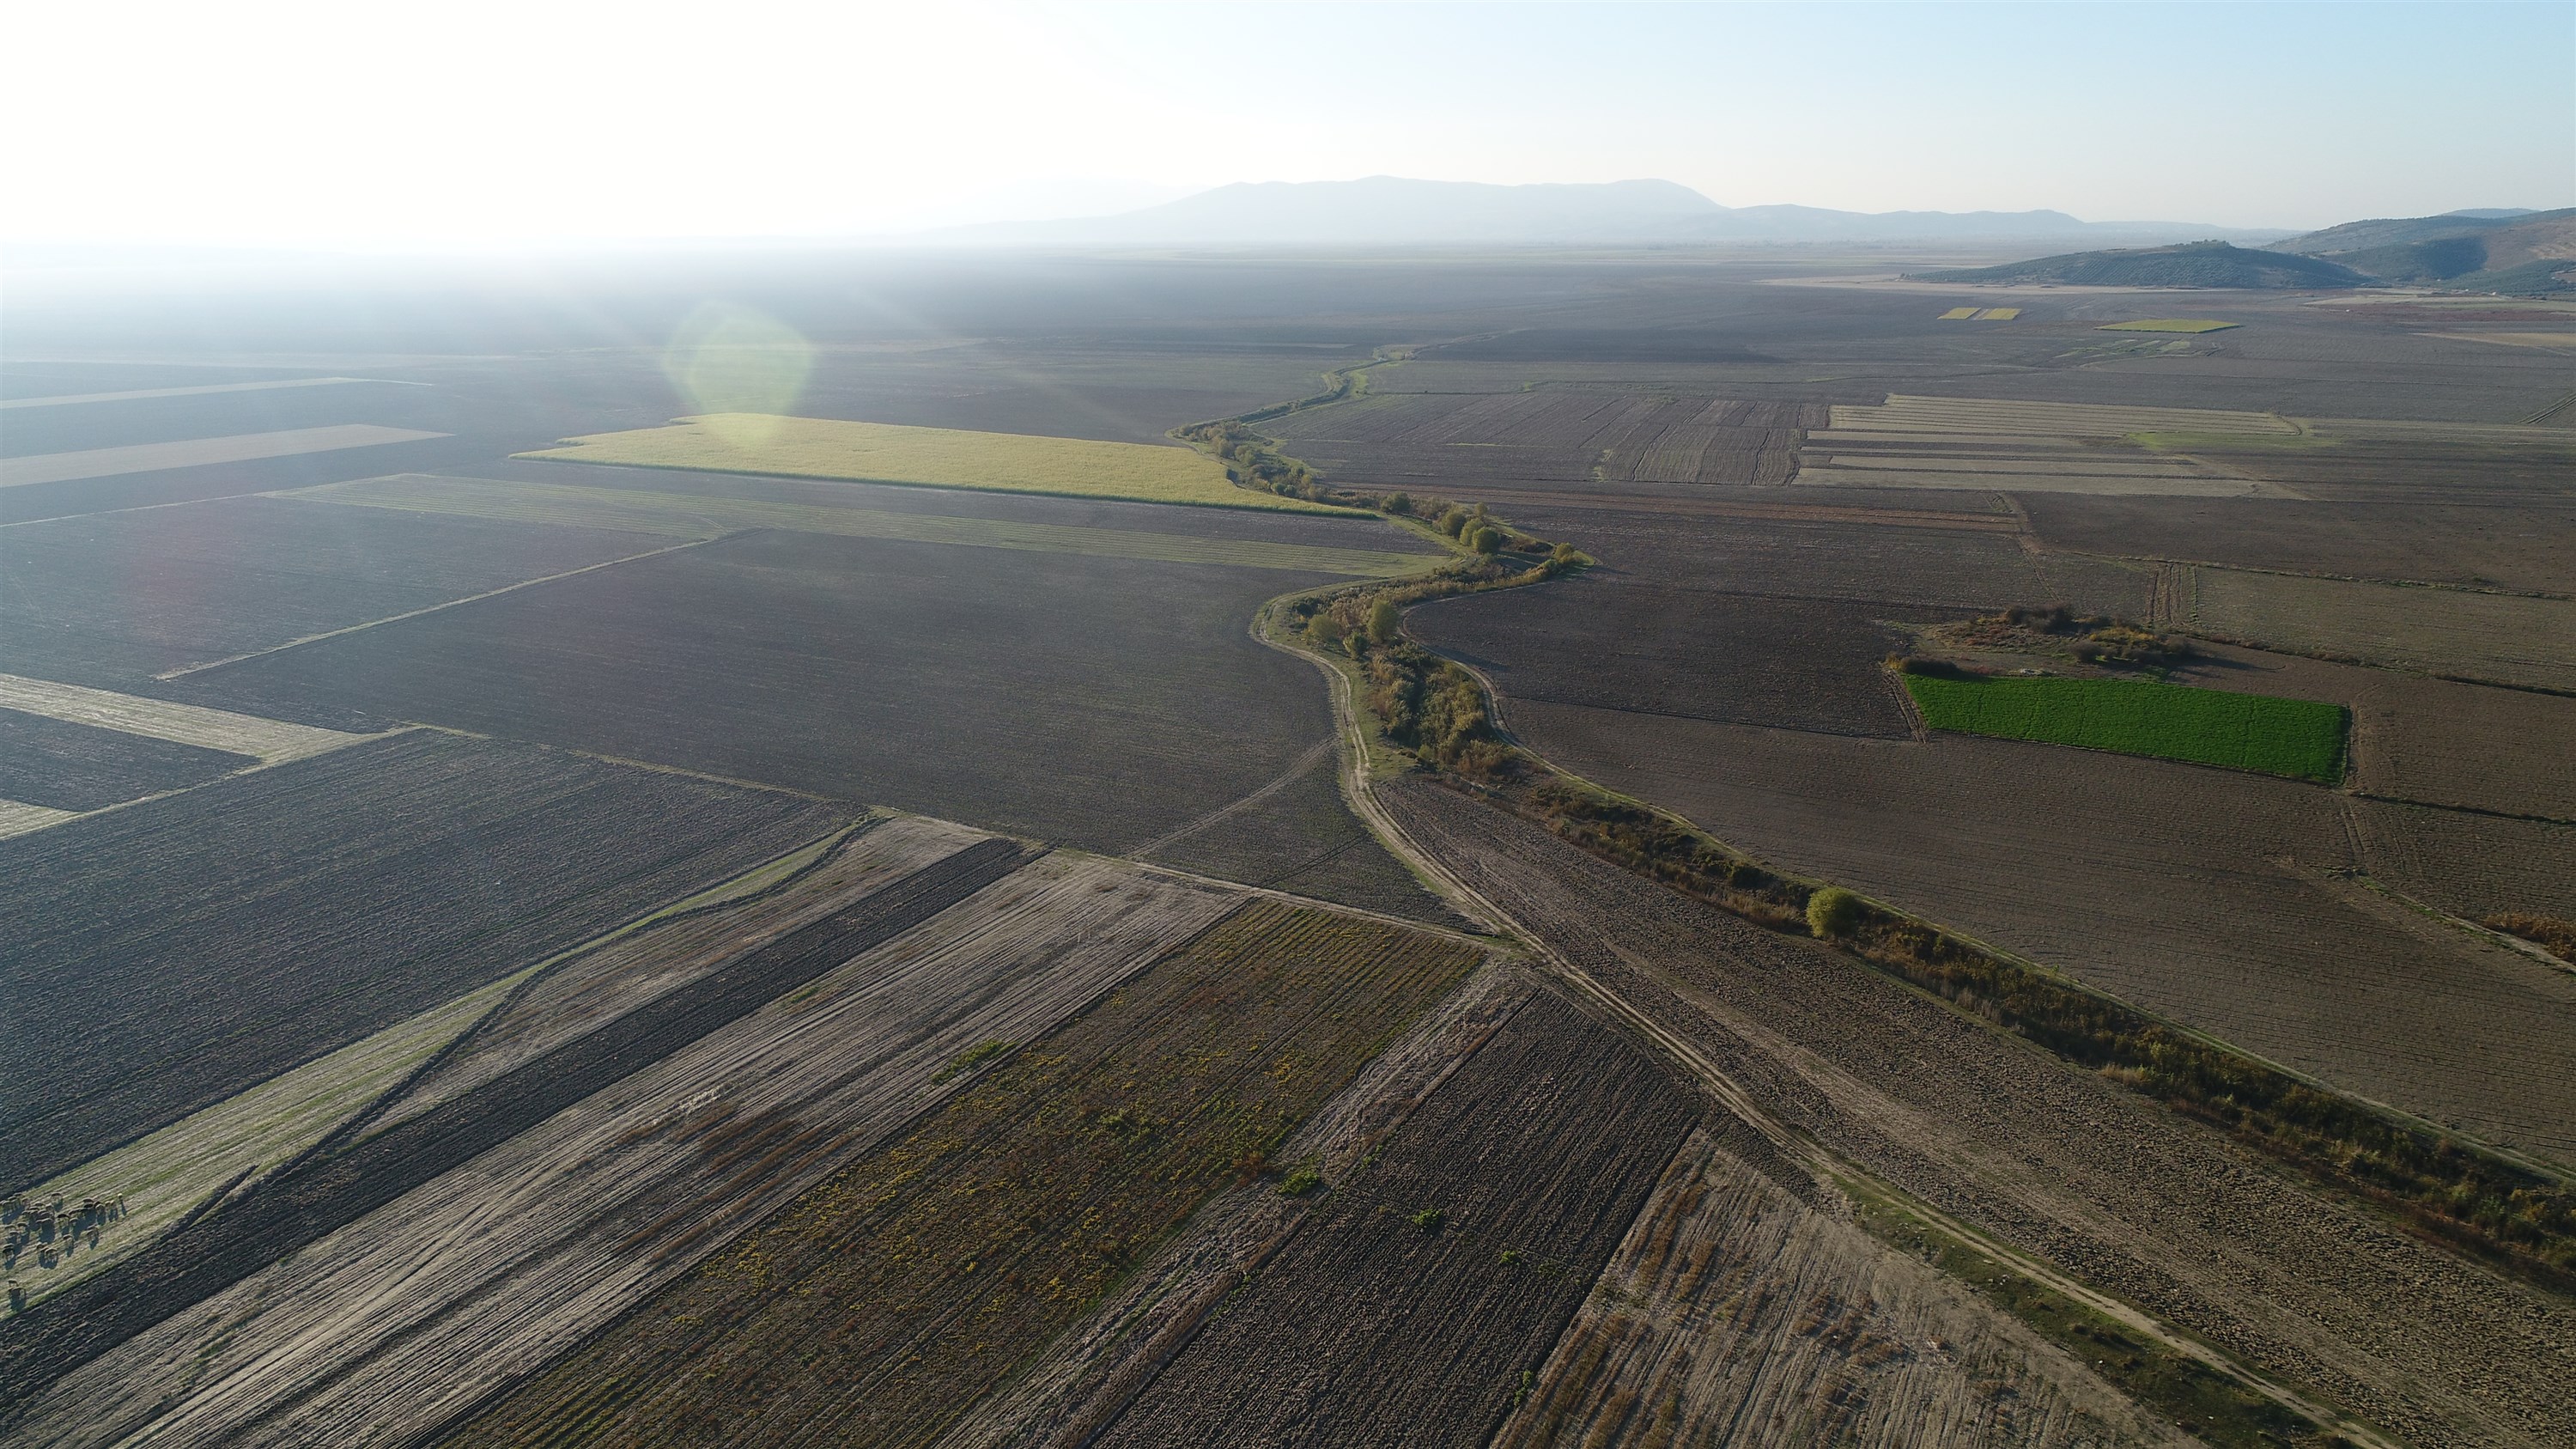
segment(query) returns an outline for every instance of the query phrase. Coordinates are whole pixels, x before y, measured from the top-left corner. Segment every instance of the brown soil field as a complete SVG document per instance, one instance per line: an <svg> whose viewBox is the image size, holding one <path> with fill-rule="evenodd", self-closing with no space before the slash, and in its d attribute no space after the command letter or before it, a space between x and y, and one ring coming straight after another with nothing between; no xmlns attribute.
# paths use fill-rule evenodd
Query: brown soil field
<svg viewBox="0 0 2576 1449"><path fill-rule="evenodd" d="M1760 859L1849 887L2057 970L2293 1069L2491 1141L2576 1164L2576 979L2390 902L2335 873L2358 867L2338 794L2293 782L2023 742L1944 735L1927 744L1888 742L1534 704L1509 705L1512 727L1541 754L1601 784L1669 808Z"/></svg>
<svg viewBox="0 0 2576 1449"><path fill-rule="evenodd" d="M1289 589L1338 582L1336 576L778 532L746 534L177 680L195 700L313 722L424 721L926 813L1109 853L1125 853L1270 784L1333 731L1309 664L1256 643L1246 626L1263 601ZM1351 844L1340 869L1370 875L1363 903L1405 896L1413 881L1372 841ZM1260 873L1286 874L1349 836L1300 841Z"/></svg>
<svg viewBox="0 0 2576 1449"><path fill-rule="evenodd" d="M1586 705L1596 708L1894 738L1910 734L1908 720L1880 662L1906 638L1882 619L1934 622L1958 614L1880 603L1761 597L1664 587L1618 571L1596 570L1551 585L1434 603L1411 610L1404 624L1410 636L1479 670L1512 702L1504 722L1521 701Z"/></svg>
<svg viewBox="0 0 2576 1449"><path fill-rule="evenodd" d="M1699 1112L1698 1102L1622 1039L1543 991L1511 1015L1357 1171L1331 1182L1294 1234L1092 1442L1103 1445L1484 1444L1512 1405L1523 1375L1541 1363Z"/></svg>
<svg viewBox="0 0 2576 1449"><path fill-rule="evenodd" d="M2373 879L2446 912L2473 921L2498 913L2528 913L2576 919L2576 824L2506 819L2378 801L2355 801L2352 810L2363 866Z"/></svg>
<svg viewBox="0 0 2576 1449"><path fill-rule="evenodd" d="M2576 692L2576 656L2564 644L2576 635L2576 599L2540 598L2442 588L2420 588L2194 566L2184 587L2189 613L2176 622L2221 638L2287 650L2412 669L2447 676Z"/></svg>
<svg viewBox="0 0 2576 1449"><path fill-rule="evenodd" d="M0 994L47 1006L19 1017L0 1056L0 1181L21 1188L303 1062L542 959L825 833L852 812L808 799L616 765L529 746L413 731L0 841L0 932L12 943L0 970Z"/></svg>
<svg viewBox="0 0 2576 1449"><path fill-rule="evenodd" d="M1264 423L1294 453L1349 486L1431 489L1447 479L1493 486L1508 481L1778 485L1794 472L1801 430L1824 422L1822 404L1686 396L1649 387L1625 390L1548 386L1525 392L1456 395L1378 394Z"/></svg>
<svg viewBox="0 0 2576 1449"><path fill-rule="evenodd" d="M1427 782L1390 781L1377 792L1410 837L1562 955L1699 1048L1774 1120L1900 1188L2419 1445L2551 1445L2576 1436L2576 1309L2563 1298L2503 1280L2362 1210L2329 1200L2227 1138L1805 940L1768 932L1601 862L1531 826Z"/></svg>
<svg viewBox="0 0 2576 1449"><path fill-rule="evenodd" d="M1238 904L1229 893L1144 875L1110 861L1047 858L709 1034L86 1365L30 1406L15 1428L60 1443L106 1443L139 1430L237 1443L342 1443L361 1430L417 1439L615 1318L945 1096L946 1066L981 1041L1032 1039ZM799 884L846 902L852 885L815 874Z"/></svg>
<svg viewBox="0 0 2576 1449"><path fill-rule="evenodd" d="M2576 821L2576 773L2565 766L2576 757L2576 699L2458 682L2229 646L2202 644L2197 658L2171 676L2176 683L2346 704L2352 713L2352 784L2363 792L2421 803Z"/></svg>
<svg viewBox="0 0 2576 1449"><path fill-rule="evenodd" d="M996 1067L901 1139L829 1180L683 1278L605 1335L449 1437L448 1443L921 1442L1036 1354L1200 1203L1269 1150L1479 959L1477 948L1433 943L1398 928L1258 902L1155 964L1086 1014Z"/></svg>
<svg viewBox="0 0 2576 1449"><path fill-rule="evenodd" d="M198 784L259 763L250 757L38 716L0 707L0 798L66 811L85 811Z"/></svg>
<svg viewBox="0 0 2576 1449"><path fill-rule="evenodd" d="M0 533L0 671L117 689L146 685L153 675L647 551L668 541L621 531L535 527L474 519L424 517L259 498L235 499L9 526Z"/></svg>
<svg viewBox="0 0 2576 1449"><path fill-rule="evenodd" d="M2545 592L2576 592L2576 506L2540 500L2512 508L2428 502L2330 502L2269 499L2145 500L2033 494L2021 499L2035 534L2050 547L2080 552L2391 580L2450 583Z"/></svg>
<svg viewBox="0 0 2576 1449"><path fill-rule="evenodd" d="M1919 1261L1889 1250L1847 1220L1813 1206L1740 1159L1704 1129L1686 1141L1519 1407L1491 1442L1499 1449L1632 1443L1715 1445L1836 1444L1889 1446L2187 1444L2195 1441L2135 1408L2064 1354Z"/></svg>

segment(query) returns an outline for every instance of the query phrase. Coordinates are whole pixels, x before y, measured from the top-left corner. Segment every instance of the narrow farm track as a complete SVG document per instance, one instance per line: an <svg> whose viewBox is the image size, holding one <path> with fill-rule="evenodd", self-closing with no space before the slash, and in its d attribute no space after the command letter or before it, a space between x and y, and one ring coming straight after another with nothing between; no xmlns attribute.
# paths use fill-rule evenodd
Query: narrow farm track
<svg viewBox="0 0 2576 1449"><path fill-rule="evenodd" d="M0 1402L13 1406L18 1434L49 1423L31 1442L57 1442L77 1424L92 1436L123 1420L105 1413L94 1391L55 1395L57 1421L32 1401L78 1367L84 1380L130 1381L108 1351L500 1144L824 973L929 919L1021 866L1027 857L1016 843L995 839L973 845L651 1002L547 1056L535 1059L440 1108L334 1154L313 1158L138 1255L117 1270L90 1280L0 1326Z"/></svg>

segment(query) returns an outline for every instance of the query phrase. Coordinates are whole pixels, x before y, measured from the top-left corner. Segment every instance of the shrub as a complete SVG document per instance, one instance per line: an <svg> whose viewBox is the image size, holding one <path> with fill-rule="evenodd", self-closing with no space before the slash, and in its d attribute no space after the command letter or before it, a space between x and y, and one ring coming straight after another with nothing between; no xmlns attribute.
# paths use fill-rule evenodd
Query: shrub
<svg viewBox="0 0 2576 1449"><path fill-rule="evenodd" d="M1434 1233L1440 1230L1445 1223L1445 1212L1437 1208L1427 1208L1411 1215L1409 1221L1425 1233Z"/></svg>
<svg viewBox="0 0 2576 1449"><path fill-rule="evenodd" d="M1329 612L1316 614L1306 626L1306 634L1310 642L1320 649L1328 649L1341 643L1346 631L1340 620Z"/></svg>
<svg viewBox="0 0 2576 1449"><path fill-rule="evenodd" d="M1279 1194L1284 1197L1295 1198L1304 1196L1322 1186L1322 1180L1318 1172L1312 1167L1299 1167L1287 1174L1278 1187Z"/></svg>
<svg viewBox="0 0 2576 1449"><path fill-rule="evenodd" d="M1505 537L1493 528L1480 526L1470 531L1463 540L1479 554L1489 556L1500 553Z"/></svg>
<svg viewBox="0 0 2576 1449"><path fill-rule="evenodd" d="M1412 509L1412 501L1406 493L1399 491L1386 495L1381 504L1383 511L1392 514L1409 514Z"/></svg>
<svg viewBox="0 0 2576 1449"><path fill-rule="evenodd" d="M1848 934L1858 922L1862 904L1857 896L1845 889L1829 886L1816 890L1809 898L1806 908L1807 921L1814 936L1821 939L1830 939Z"/></svg>
<svg viewBox="0 0 2576 1449"><path fill-rule="evenodd" d="M2480 923L2488 928L2525 939L2570 962L2576 962L2576 922L2537 914L2510 912L2486 916Z"/></svg>
<svg viewBox="0 0 2576 1449"><path fill-rule="evenodd" d="M1371 641L1382 644L1392 643L1400 634L1401 610L1392 598L1379 597L1373 605L1368 616L1367 632Z"/></svg>
<svg viewBox="0 0 2576 1449"><path fill-rule="evenodd" d="M1453 505L1439 516L1437 525L1443 533L1453 538L1458 538L1474 516Z"/></svg>

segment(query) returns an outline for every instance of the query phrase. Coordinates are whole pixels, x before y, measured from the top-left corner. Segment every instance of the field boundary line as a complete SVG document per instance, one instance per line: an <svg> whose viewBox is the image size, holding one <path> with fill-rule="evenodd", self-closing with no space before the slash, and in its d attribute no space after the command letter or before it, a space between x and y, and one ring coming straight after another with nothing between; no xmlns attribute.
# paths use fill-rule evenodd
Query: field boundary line
<svg viewBox="0 0 2576 1449"><path fill-rule="evenodd" d="M547 583L555 582L619 565L657 557L714 542L735 535L723 534L710 538L690 539L674 545L515 583L481 593L374 620L297 638L275 646L155 674L155 681L167 681L288 651L299 647L467 605Z"/></svg>
<svg viewBox="0 0 2576 1449"><path fill-rule="evenodd" d="M315 378L275 379L248 382L43 396L0 400L0 410L193 396L351 384L369 384L431 387L432 383L405 380L332 376Z"/></svg>
<svg viewBox="0 0 2576 1449"><path fill-rule="evenodd" d="M297 457L399 443L428 441L454 436L450 433L367 424L340 424L315 427L69 451L12 458L0 470L0 489L6 489Z"/></svg>
<svg viewBox="0 0 2576 1449"><path fill-rule="evenodd" d="M1517 937L1482 935L1374 910L1196 873L1177 867L1123 857L1103 857L1146 872L1254 896L1305 909L1368 920L1380 924L1437 936L1455 943L1489 950L1517 951L1520 945ZM1076 857L1092 854L1067 847L1057 847L1057 853Z"/></svg>

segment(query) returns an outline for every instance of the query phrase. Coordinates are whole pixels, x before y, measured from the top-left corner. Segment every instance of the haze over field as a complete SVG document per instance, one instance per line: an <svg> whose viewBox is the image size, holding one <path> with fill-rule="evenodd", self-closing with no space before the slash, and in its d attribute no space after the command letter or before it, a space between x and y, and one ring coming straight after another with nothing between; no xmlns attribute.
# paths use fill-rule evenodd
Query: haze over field
<svg viewBox="0 0 2576 1449"><path fill-rule="evenodd" d="M2090 221L2167 220L2294 232L2365 217L2576 203L2576 82L2568 74L2576 17L2565 3L1526 6L1047 5L822 8L775 0L724 7L466 3L426 12L275 0L220 9L158 1L141 7L23 6L8 24L18 63L0 97L0 134L13 135L5 235L25 239L403 246L727 236L841 237L1127 211L1221 184L1392 175L1507 184L1665 178L1730 207L1788 204L1866 212L2059 210Z"/></svg>
<svg viewBox="0 0 2576 1449"><path fill-rule="evenodd" d="M156 6L0 14L0 1449L1384 1449L2563 1449L2576 1428L2576 5L748 5Z"/></svg>

